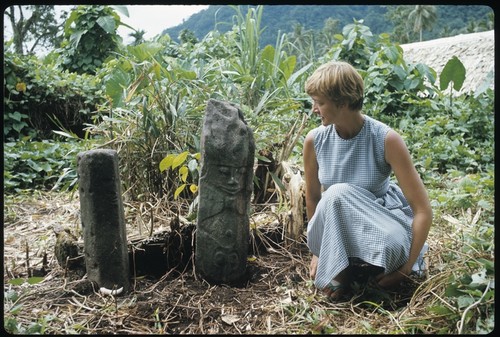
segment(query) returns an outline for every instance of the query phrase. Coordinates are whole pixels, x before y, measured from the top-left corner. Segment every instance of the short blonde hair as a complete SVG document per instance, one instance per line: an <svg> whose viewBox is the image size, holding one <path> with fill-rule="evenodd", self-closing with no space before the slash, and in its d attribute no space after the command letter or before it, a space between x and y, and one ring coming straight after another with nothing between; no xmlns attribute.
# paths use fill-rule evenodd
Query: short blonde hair
<svg viewBox="0 0 500 337"><path fill-rule="evenodd" d="M305 91L309 96L320 95L325 96L337 104L347 104L351 110L361 110L363 105L364 87L363 79L353 66L346 62L340 61L331 61L320 66L308 79L305 84Z"/></svg>

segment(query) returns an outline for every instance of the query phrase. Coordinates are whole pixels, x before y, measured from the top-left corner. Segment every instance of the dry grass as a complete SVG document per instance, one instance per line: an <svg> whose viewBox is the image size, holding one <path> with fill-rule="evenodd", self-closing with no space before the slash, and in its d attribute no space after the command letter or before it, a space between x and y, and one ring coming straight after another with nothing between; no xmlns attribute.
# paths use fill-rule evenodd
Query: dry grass
<svg viewBox="0 0 500 337"><path fill-rule="evenodd" d="M66 228L75 234L79 234L79 202L76 195L72 198L67 194L39 193L35 195L5 199L4 214L4 292L17 293L19 298L12 300L4 299L4 319L11 318L22 328L26 329L35 322L41 325L43 333L58 334L81 333L100 334L276 334L340 333L345 334L430 332L428 321L440 321L440 317L427 311L430 305L443 302L441 295L449 273L448 268L441 268L439 242L430 242L430 273L426 279L411 278L392 293L382 291L368 284L361 284L355 288L351 297L342 302L332 303L315 289L308 275L310 255L304 243L277 240L282 236L281 214L270 206L253 215L252 220L265 247L250 264L251 278L244 287L213 286L197 278L191 267L180 273L169 271L159 279L142 277L134 280L134 290L123 296L105 296L96 291L84 276L69 272L58 265L53 253L56 228ZM171 211L159 203L152 205L126 203L129 238L147 237L152 227L154 232L168 228ZM42 282L33 284L12 285L9 280L27 277L43 268L46 274Z"/></svg>

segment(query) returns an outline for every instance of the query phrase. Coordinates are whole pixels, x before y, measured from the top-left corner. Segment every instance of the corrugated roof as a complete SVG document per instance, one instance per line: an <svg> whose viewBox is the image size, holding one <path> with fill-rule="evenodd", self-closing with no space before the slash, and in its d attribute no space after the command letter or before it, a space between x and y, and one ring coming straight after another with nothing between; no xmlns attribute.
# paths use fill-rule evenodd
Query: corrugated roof
<svg viewBox="0 0 500 337"><path fill-rule="evenodd" d="M494 51L495 47L494 36L494 30L490 31L460 35L427 41L401 45L404 52L404 57L406 61L413 64L418 63L422 63L434 69L439 76L445 65L453 56L457 56L459 60L463 63L466 70L466 77L461 92L465 92L469 93L474 91L487 79L488 73L492 72L492 78L494 78ZM490 88L494 88L493 80Z"/></svg>

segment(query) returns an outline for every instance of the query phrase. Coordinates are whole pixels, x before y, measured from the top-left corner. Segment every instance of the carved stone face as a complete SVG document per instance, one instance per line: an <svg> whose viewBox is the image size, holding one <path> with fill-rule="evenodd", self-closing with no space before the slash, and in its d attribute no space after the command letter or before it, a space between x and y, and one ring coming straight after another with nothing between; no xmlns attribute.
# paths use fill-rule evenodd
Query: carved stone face
<svg viewBox="0 0 500 337"><path fill-rule="evenodd" d="M210 183L218 188L223 191L231 195L236 194L244 188L245 184L246 174L246 167L235 167L223 165L210 165L209 168Z"/></svg>
<svg viewBox="0 0 500 337"><path fill-rule="evenodd" d="M228 103L214 100L210 100L207 106L201 140L201 151L202 157L199 190L199 201L196 245L195 256L196 269L203 278L217 282L230 282L235 281L243 276L246 270L246 257L248 253L249 222L248 215L249 199L251 194L255 145L252 130L247 126L239 109Z"/></svg>

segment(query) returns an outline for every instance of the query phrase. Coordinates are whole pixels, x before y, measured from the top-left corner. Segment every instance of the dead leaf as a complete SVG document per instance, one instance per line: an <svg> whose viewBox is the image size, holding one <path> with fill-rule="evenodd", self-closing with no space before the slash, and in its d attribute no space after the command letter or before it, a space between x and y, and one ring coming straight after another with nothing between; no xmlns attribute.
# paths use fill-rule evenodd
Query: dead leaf
<svg viewBox="0 0 500 337"><path fill-rule="evenodd" d="M231 325L236 322L240 320L240 319L237 315L233 315L229 314L227 315L225 315L221 316L222 321L229 325Z"/></svg>

